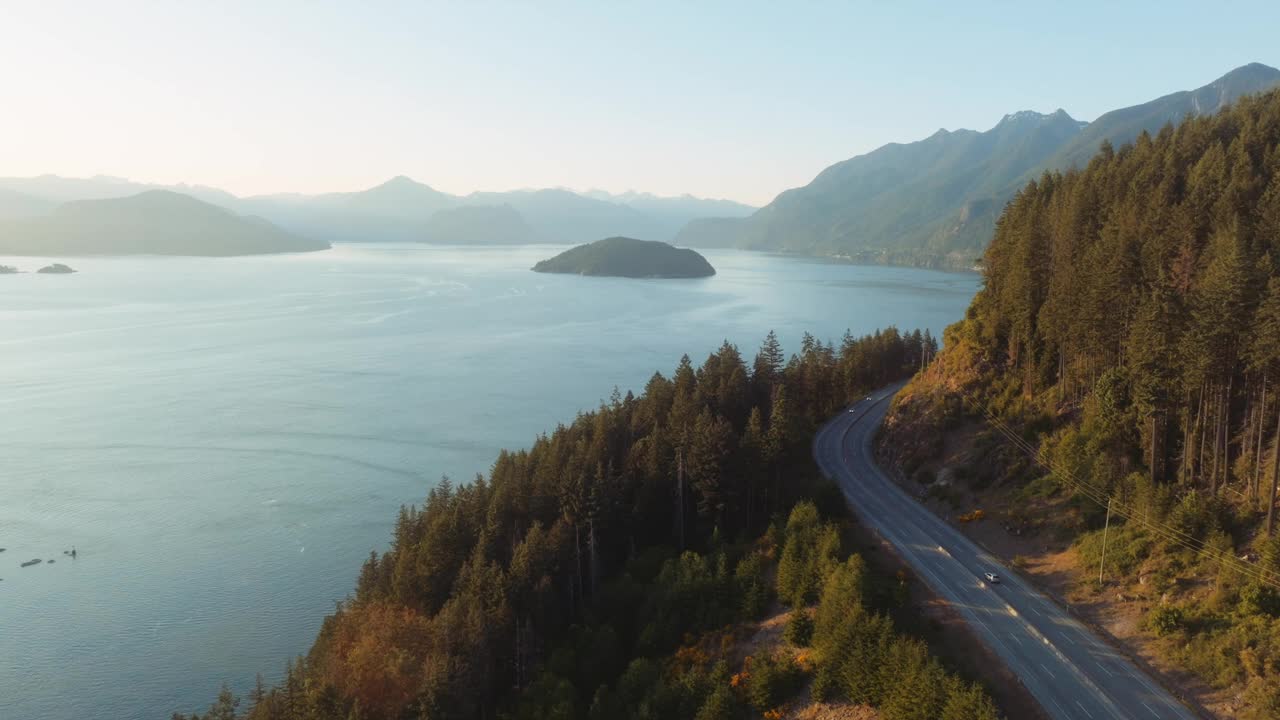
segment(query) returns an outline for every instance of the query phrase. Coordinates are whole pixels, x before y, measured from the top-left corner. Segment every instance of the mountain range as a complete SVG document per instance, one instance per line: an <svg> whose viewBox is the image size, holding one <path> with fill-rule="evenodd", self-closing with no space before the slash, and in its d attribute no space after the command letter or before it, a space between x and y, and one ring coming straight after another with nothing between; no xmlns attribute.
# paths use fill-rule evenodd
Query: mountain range
<svg viewBox="0 0 1280 720"><path fill-rule="evenodd" d="M1196 90L1170 94L1145 103L1109 112L1088 123L1077 121L1060 109L1047 115L1026 110L1008 115L986 132L940 130L926 139L906 144L889 144L826 168L806 186L786 191L747 218L699 218L687 224L673 240L676 245L699 247L735 247L847 258L861 261L952 268L973 267L991 237L996 217L1020 187L1044 172L1085 166L1104 141L1118 147L1188 116L1211 114L1243 95L1280 87L1280 70L1255 63L1237 69Z"/></svg>
<svg viewBox="0 0 1280 720"><path fill-rule="evenodd" d="M759 210L733 201L592 190L580 193L560 188L449 194L401 175L364 191L309 195L281 194L240 197L219 189L197 185L147 185L115 177L67 178L49 175L31 178L0 178L0 248L49 255L54 248L120 252L119 247L151 247L153 252L221 254L252 235L267 247L294 247L304 237L316 248L331 242L391 241L460 244L534 243L582 244L613 235L659 240L690 247L734 247L850 259L862 262L905 264L956 269L974 266L991 237L996 217L1018 189L1044 172L1085 166L1104 141L1117 147L1189 116L1212 114L1243 95L1280 87L1280 70L1256 63L1235 69L1208 85L1106 113L1091 122L1077 121L1062 109L1046 114L1030 111L1007 114L989 131L943 129L920 141L890 144L830 166L803 187L786 190ZM194 247L195 231L179 232L167 247L155 232L167 222L180 225L171 214L148 229L148 239L125 242L111 233L72 240L70 228L89 233L85 213L110 211L110 205L66 206L62 203L117 200L156 191L182 195L202 204L184 204L192 221L209 219L237 240ZM153 198L123 206L140 213L158 202ZM171 197L162 205L170 213L181 204ZM209 214L205 204L226 210L224 215Z"/></svg>
<svg viewBox="0 0 1280 720"><path fill-rule="evenodd" d="M22 250L35 254L51 254L50 231L34 233L25 248L15 233L57 222L48 218L65 202L118 200L158 191L184 195L241 216L259 218L282 232L319 243L375 241L462 244L582 243L621 233L649 238L671 239L689 220L710 214L744 217L756 208L726 200L707 200L690 196L665 197L633 192L616 195L597 190L580 194L561 188L472 193L463 197L445 193L401 175L365 191L316 194L279 194L239 197L220 189L196 185L152 185L115 177L69 178L47 175L31 178L0 178L0 225L6 228L3 246L11 252ZM96 247L98 252L118 252L100 236ZM82 247L86 244L61 242L57 247ZM204 254L221 254L219 247L210 247Z"/></svg>

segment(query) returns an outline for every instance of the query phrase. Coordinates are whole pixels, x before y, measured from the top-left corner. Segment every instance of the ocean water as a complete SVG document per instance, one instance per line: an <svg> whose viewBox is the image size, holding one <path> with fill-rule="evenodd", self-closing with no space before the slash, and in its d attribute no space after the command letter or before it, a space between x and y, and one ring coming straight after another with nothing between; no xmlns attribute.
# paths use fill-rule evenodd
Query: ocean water
<svg viewBox="0 0 1280 720"><path fill-rule="evenodd" d="M791 353L806 329L827 340L884 326L942 328L959 319L978 286L978 277L911 269L855 266L735 251L705 252L719 272L713 279L675 281L610 279L534 274L527 268L560 248L534 247L470 249L398 245L344 245L322 253L246 258L71 258L76 275L0 275L0 548L0 719L13 720L160 718L207 707L224 680L243 695L257 673L276 679L288 658L306 651L324 615L351 590L360 565L371 549L385 549L399 505L419 502L443 474L462 481L486 471L501 447L526 447L537 434L601 402L614 388L639 390L654 371L669 373L686 351L697 364L727 338L749 359L772 328ZM44 259L0 257L0 263L34 270ZM57 562L19 567L35 558Z"/></svg>

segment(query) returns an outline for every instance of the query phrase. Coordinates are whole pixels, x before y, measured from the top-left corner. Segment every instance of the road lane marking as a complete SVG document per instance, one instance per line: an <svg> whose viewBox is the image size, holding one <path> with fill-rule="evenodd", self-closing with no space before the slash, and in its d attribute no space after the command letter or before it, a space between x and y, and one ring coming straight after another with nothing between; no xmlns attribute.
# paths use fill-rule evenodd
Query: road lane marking
<svg viewBox="0 0 1280 720"><path fill-rule="evenodd" d="M1084 705L1077 700L1076 703L1091 719L1094 716L1083 706Z"/></svg>
<svg viewBox="0 0 1280 720"><path fill-rule="evenodd" d="M1151 712L1155 717L1160 718L1161 716L1154 710L1148 705L1144 702L1142 702L1143 706Z"/></svg>
<svg viewBox="0 0 1280 720"><path fill-rule="evenodd" d="M1094 660L1095 664L1109 676L1114 677L1113 673L1106 669L1106 667L1096 660Z"/></svg>
<svg viewBox="0 0 1280 720"><path fill-rule="evenodd" d="M954 537L958 550L968 555L975 554L966 538L922 508L879 472L869 452L871 434L863 432L856 438L849 435L854 426L865 425L860 417L848 422L840 441L847 453L851 449L858 462L867 465L867 473L855 473L847 466L835 468L845 494L859 515L869 515L866 519L882 538L890 541L911 564L918 564L921 572L933 580L934 590L950 600L961 604L961 613L976 621L997 644L1002 644L980 616L1002 614L999 608L980 604L975 607L965 607L961 597L969 601L971 590L956 576L943 583L936 571L950 577L953 573L934 569L919 545L920 540L906 541L906 537L923 536L936 542L940 536ZM1092 683L1069 658L1056 648L1049 638L1038 632L1034 623L1025 623L1032 636L1040 635L1045 645L1065 663L1070 675L1093 687L1110 713L1122 714L1111 698ZM1029 595L1045 606L1045 612L1041 612L1034 603L1028 607L1035 615L1061 623L1061 612L1035 591L1025 590ZM1026 681L1033 694L1049 699L1064 719L1072 717L1045 689L1034 675L1027 675ZM876 511L892 515L901 515L909 529L905 536L894 531ZM1020 663L1008 656L1004 657L1013 670ZM1048 675L1056 680L1056 676L1045 664L1039 663Z"/></svg>

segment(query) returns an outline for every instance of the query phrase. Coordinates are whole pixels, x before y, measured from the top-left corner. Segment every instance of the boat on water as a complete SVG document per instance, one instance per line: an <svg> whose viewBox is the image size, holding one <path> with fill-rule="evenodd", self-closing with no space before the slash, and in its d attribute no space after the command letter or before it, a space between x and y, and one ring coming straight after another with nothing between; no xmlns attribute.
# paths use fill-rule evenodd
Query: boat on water
<svg viewBox="0 0 1280 720"><path fill-rule="evenodd" d="M44 562L40 559L34 559L21 563L21 567L23 568L39 564L39 563Z"/></svg>

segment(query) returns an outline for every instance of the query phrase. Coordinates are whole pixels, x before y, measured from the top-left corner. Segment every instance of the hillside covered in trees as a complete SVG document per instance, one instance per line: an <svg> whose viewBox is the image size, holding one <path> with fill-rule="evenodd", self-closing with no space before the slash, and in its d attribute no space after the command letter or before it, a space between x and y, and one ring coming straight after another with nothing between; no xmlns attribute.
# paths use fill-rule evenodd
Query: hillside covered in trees
<svg viewBox="0 0 1280 720"><path fill-rule="evenodd" d="M655 374L640 395L614 393L608 402L537 439L529 450L501 452L488 476L460 486L446 480L431 490L423 508L402 507L389 552L369 556L354 592L325 622L309 654L289 666L281 686L254 690L243 706L226 690L203 718L271 720L306 718L730 718L777 717L802 688L816 700L876 706L884 718L984 720L998 715L985 691L942 667L921 640L900 630L892 617L902 611L903 579L874 575L849 547L847 508L837 488L818 477L809 453L811 429L867 390L910 375L937 346L928 334L888 331L831 346L807 337L801 352L787 361L772 333L750 364L728 342L697 368L685 357L670 378ZM744 650L736 635L780 602L791 609L784 646Z"/></svg>
<svg viewBox="0 0 1280 720"><path fill-rule="evenodd" d="M1068 537L1080 564L1076 584L1094 582L1091 599L1118 614L1125 606L1144 607L1143 628L1157 655L1226 698L1220 706L1243 717L1280 717L1280 545L1276 503L1280 441L1280 91L1241 99L1229 110L1166 127L1118 149L1105 144L1084 170L1044 175L1017 193L1000 218L985 258L985 285L961 322L947 330L945 353L898 397L889 419L883 449L899 458L908 477L930 483L929 465L956 443L947 437L981 424L965 463L946 471L984 499L1003 497L1012 508L1003 523L1048 541ZM1108 502L1112 505L1106 562L1101 557ZM1111 585L1095 586L1100 567Z"/></svg>

